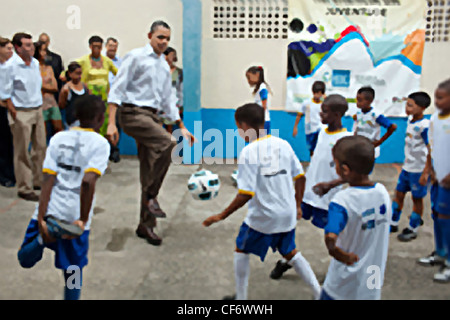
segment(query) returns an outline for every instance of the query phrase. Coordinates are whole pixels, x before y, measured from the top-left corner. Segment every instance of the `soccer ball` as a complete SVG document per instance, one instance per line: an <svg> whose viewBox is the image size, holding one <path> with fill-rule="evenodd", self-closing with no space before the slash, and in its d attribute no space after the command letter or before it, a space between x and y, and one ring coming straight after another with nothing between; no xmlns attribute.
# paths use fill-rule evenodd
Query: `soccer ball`
<svg viewBox="0 0 450 320"><path fill-rule="evenodd" d="M188 188L190 192L194 199L199 200L210 200L216 197L218 194L220 186L220 181L218 175L213 173L208 170L201 170L191 175L188 181Z"/></svg>

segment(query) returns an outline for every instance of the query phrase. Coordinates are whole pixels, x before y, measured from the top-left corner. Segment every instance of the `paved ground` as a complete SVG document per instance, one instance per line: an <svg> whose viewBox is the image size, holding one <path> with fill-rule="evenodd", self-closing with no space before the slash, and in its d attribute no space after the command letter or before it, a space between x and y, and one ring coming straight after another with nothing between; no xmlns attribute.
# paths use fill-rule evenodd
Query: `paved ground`
<svg viewBox="0 0 450 320"><path fill-rule="evenodd" d="M159 201L168 214L168 219L160 220L157 231L163 238L163 245L155 248L133 234L138 222L138 201L139 197L138 160L129 156L117 164L111 164L112 172L105 175L98 183L96 208L91 229L89 259L89 265L85 268L82 299L181 300L215 300L234 292L233 259L234 241L239 227L245 215L245 207L226 220L209 228L205 228L200 224L209 214L217 213L229 203L237 191L229 177L235 165L204 166L220 175L222 185L218 198L208 202L194 201L187 191L186 183L191 173L197 170L199 166L178 166L172 165L161 191ZM24 270L18 264L16 255L23 238L26 227L33 212L35 204L16 198L17 189L0 188L0 283L0 299L62 299L63 279L61 272L53 267L53 252L47 250L42 261L30 270ZM450 299L450 285L433 283L433 275L438 269L419 267L415 260L433 251L433 229L429 209L425 215L425 224L421 229L418 239L410 243L401 243L392 234L383 295L385 300L404 299ZM271 280L268 276L279 256L269 253L264 264L255 257L251 257L251 273L249 287L249 298L255 300L307 300L313 298L310 290L300 278L291 270L279 281ZM323 242L323 233L305 220L298 223L297 234L297 245L311 265L320 281L324 279L330 261ZM394 165L378 165L373 173L374 180L384 183L389 190L394 190L399 168ZM407 217L411 209L411 202L408 198L400 226L400 230L407 225ZM430 207L429 197L426 198L426 208Z"/></svg>

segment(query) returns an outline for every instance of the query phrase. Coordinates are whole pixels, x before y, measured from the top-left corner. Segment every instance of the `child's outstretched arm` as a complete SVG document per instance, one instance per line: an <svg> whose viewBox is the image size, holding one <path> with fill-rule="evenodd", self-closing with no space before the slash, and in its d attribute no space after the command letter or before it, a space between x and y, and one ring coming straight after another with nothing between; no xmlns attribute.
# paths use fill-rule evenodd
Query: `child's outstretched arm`
<svg viewBox="0 0 450 320"><path fill-rule="evenodd" d="M53 187L55 183L56 179L56 174L44 172L43 177L43 182L41 188L41 192L39 201L38 214L38 225L39 231L45 243L50 243L56 241L56 239L52 238L48 233L46 222L44 220L45 215L47 211Z"/></svg>
<svg viewBox="0 0 450 320"><path fill-rule="evenodd" d="M337 179L329 182L325 182L319 183L313 187L313 192L322 197L323 196L329 192L332 189L341 185L345 183L345 181L341 179L343 178L339 178Z"/></svg>
<svg viewBox="0 0 450 320"><path fill-rule="evenodd" d="M293 137L296 137L298 133L298 126L301 119L303 115L304 114L300 112L298 113L297 114L297 115L293 130Z"/></svg>
<svg viewBox="0 0 450 320"><path fill-rule="evenodd" d="M219 214L211 216L208 218L204 220L202 224L206 227L208 227L213 224L225 219L233 213L245 205L253 196L253 195L239 193L227 208Z"/></svg>

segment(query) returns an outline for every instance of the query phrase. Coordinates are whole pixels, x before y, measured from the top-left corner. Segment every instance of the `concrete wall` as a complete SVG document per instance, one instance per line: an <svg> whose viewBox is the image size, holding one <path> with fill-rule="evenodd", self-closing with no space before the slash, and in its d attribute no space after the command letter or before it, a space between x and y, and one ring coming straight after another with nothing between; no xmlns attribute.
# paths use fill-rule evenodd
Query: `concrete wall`
<svg viewBox="0 0 450 320"><path fill-rule="evenodd" d="M51 36L51 50L60 54L63 58L65 65L74 59L89 53L88 39L93 35L99 35L106 41L107 37L112 36L119 40L119 56L123 55L134 48L143 46L148 43L147 34L153 21L157 19L163 19L172 27L171 45L176 48L180 56L180 65L182 61L182 4L180 0L166 0L162 1L154 0L107 1L73 0L22 0L9 2L6 10L2 0L2 19L0 32L1 36L12 38L15 33L21 31L27 32L33 35L33 40L37 40L40 33L45 32Z"/></svg>

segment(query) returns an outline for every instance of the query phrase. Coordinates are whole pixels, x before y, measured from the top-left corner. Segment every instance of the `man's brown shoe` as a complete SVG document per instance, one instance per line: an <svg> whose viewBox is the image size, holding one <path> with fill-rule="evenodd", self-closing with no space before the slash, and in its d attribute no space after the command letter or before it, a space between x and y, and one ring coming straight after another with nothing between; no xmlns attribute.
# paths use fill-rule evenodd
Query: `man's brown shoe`
<svg viewBox="0 0 450 320"><path fill-rule="evenodd" d="M27 201L31 201L38 202L39 200L39 196L34 193L24 194L26 193L18 193L18 196L23 199Z"/></svg>
<svg viewBox="0 0 450 320"><path fill-rule="evenodd" d="M138 237L146 239L148 243L157 246L161 245L162 241L162 239L157 235L153 232L153 228L148 227L142 224L139 224L138 228L136 230L136 234Z"/></svg>
<svg viewBox="0 0 450 320"><path fill-rule="evenodd" d="M166 214L161 208L159 205L158 201L155 199L150 199L147 206L150 213L154 216L158 218L166 218L167 215Z"/></svg>

